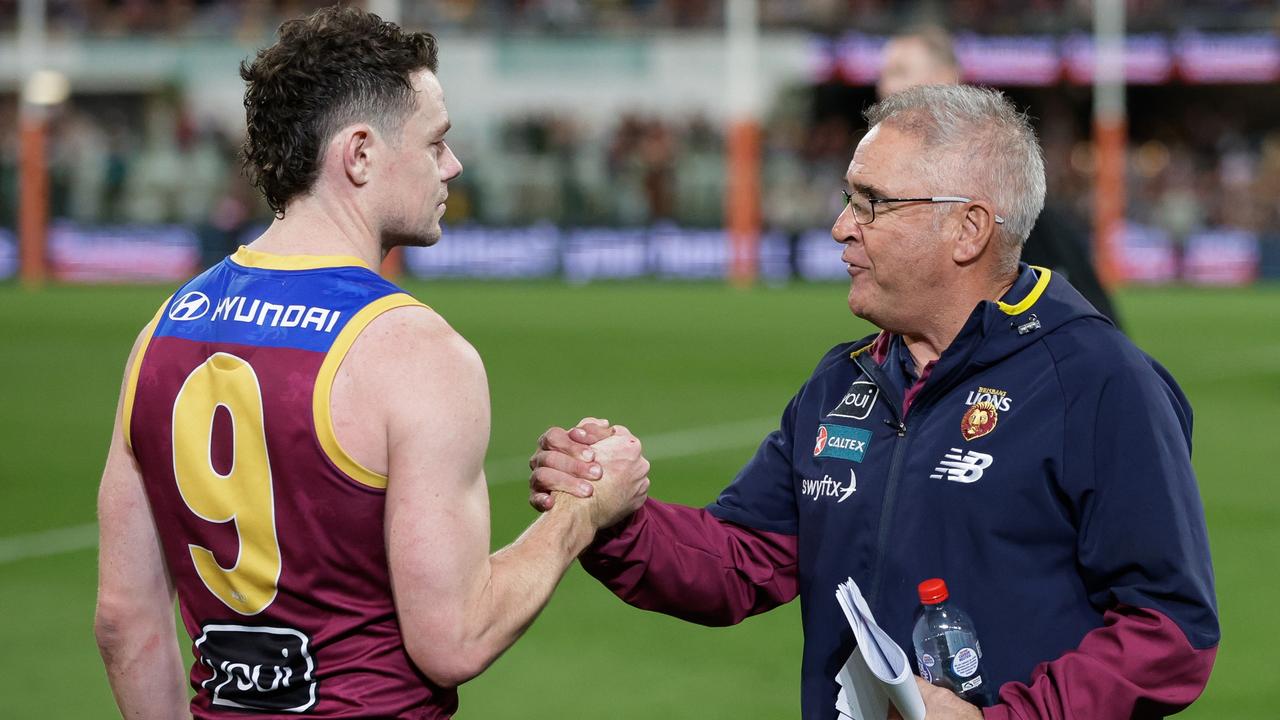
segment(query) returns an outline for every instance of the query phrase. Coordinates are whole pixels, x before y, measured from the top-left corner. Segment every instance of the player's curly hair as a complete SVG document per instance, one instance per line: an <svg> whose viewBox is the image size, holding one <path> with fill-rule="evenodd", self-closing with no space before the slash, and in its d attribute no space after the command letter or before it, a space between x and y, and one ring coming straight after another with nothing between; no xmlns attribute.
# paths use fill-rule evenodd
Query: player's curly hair
<svg viewBox="0 0 1280 720"><path fill-rule="evenodd" d="M323 149L334 133L353 122L365 121L396 136L417 104L409 75L424 68L436 73L438 49L435 37L426 32L405 32L397 25L358 8L332 6L280 25L278 42L240 64L240 75L247 84L244 100L248 132L242 147L242 160L253 184L260 189L277 217L282 217L287 201L310 190L316 178Z"/></svg>

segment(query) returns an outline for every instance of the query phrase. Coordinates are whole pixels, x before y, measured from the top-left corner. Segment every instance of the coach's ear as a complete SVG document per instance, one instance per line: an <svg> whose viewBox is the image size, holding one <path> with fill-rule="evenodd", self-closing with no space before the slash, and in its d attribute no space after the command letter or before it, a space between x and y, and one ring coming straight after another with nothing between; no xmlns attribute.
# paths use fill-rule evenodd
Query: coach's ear
<svg viewBox="0 0 1280 720"><path fill-rule="evenodd" d="M996 225L996 216L990 204L982 200L974 200L965 205L958 236L953 247L953 260L958 264L968 264L981 256L991 243Z"/></svg>
<svg viewBox="0 0 1280 720"><path fill-rule="evenodd" d="M376 136L368 124L358 123L345 128L335 136L335 143L340 154L346 176L354 185L361 186L369 181L373 157L373 146L376 142Z"/></svg>

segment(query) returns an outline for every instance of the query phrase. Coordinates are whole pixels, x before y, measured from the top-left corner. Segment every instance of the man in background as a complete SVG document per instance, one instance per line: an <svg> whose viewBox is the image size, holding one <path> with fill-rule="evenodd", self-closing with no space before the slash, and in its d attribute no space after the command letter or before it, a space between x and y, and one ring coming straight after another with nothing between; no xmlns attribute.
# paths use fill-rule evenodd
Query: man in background
<svg viewBox="0 0 1280 720"><path fill-rule="evenodd" d="M444 138L451 127L437 70L437 41L353 8L332 7L282 25L277 42L241 66L247 115L246 164L277 217L261 237L180 288L139 336L129 360L99 496L100 570L95 632L117 704L130 720L227 717L288 718L302 713L329 718L446 718L457 709L457 686L483 671L530 626L568 566L596 532L638 507L647 483L638 440L621 434L592 449L600 482L590 503L570 499L540 518L512 545L491 555L488 498L483 466L490 428L487 380L478 354L443 318L373 271L396 245L430 246L439 240L449 184L463 169ZM175 595L193 648L189 701L174 624Z"/></svg>
<svg viewBox="0 0 1280 720"><path fill-rule="evenodd" d="M915 31L895 36L887 41L882 52L882 66L876 87L877 95L881 99L918 85L955 85L961 82L961 69L950 37L939 28L922 28Z"/></svg>
<svg viewBox="0 0 1280 720"><path fill-rule="evenodd" d="M1110 297L1101 283L1091 258L1087 242L1087 230L1072 213L1047 197L1045 206L1024 247L1022 260L1031 265L1047 267L1068 278L1074 287L1097 309L1120 328L1120 321ZM963 74L950 36L939 27L924 27L892 37L883 49L881 74L876 87L880 99L919 85L952 85L961 83Z"/></svg>

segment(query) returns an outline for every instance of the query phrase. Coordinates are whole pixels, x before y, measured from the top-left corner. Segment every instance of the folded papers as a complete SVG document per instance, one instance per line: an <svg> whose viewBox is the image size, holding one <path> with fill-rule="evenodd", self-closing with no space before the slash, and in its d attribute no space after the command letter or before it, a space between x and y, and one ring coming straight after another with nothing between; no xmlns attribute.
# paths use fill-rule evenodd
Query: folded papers
<svg viewBox="0 0 1280 720"><path fill-rule="evenodd" d="M850 625L856 640L856 647L835 678L840 686L835 705L841 720L886 720L891 703L905 720L924 720L925 708L906 654L891 637L878 626L856 583L850 578L836 588L836 597Z"/></svg>

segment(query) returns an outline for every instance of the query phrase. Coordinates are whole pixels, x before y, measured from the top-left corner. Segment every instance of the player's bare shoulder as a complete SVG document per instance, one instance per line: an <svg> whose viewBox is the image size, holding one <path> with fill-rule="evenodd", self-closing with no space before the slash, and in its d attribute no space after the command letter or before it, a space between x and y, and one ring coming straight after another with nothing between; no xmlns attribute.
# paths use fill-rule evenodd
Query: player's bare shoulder
<svg viewBox="0 0 1280 720"><path fill-rule="evenodd" d="M478 352L437 312L419 304L389 310L371 321L360 333L345 357L332 387L333 420L339 441L351 454L377 472L385 473L389 447L399 428L403 432L428 432L447 423L482 431L487 440L489 417L488 391L484 368Z"/></svg>
<svg viewBox="0 0 1280 720"><path fill-rule="evenodd" d="M423 379L434 385L437 379L448 378L454 383L484 378L483 365L478 351L437 312L424 306L409 306L387 311L371 322L358 338L349 355L353 363L377 371L371 381L381 385L387 384L405 390L410 390Z"/></svg>

